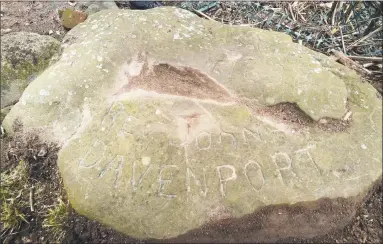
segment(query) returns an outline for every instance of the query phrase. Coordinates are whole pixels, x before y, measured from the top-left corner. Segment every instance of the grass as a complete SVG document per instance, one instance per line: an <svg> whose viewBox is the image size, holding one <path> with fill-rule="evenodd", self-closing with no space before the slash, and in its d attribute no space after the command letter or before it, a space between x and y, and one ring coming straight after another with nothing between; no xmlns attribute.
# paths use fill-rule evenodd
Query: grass
<svg viewBox="0 0 383 244"><path fill-rule="evenodd" d="M8 141L5 135L1 139L1 156L2 162L0 184L0 243L13 243L17 241L14 238L18 232L27 230L28 233L38 232L43 234L49 242L60 242L65 235L65 224L68 218L68 205L62 200L65 195L60 191L60 187L48 181L55 180L45 174L54 175L56 171L56 167L50 169L43 166L49 165L50 157L40 158L36 156L43 144L31 139L25 139Z"/></svg>
<svg viewBox="0 0 383 244"><path fill-rule="evenodd" d="M22 211L23 208L27 206L27 203L23 200L23 196L27 187L28 178L29 174L29 170L28 166L26 162L22 160L11 172L7 173L1 173L0 186L0 190L1 212L0 221L2 222L1 235L2 235L8 232L11 234L13 231L19 229L22 222L28 223Z"/></svg>
<svg viewBox="0 0 383 244"><path fill-rule="evenodd" d="M68 218L68 210L67 205L63 202L61 198L59 198L57 204L55 204L52 208L48 209L48 213L47 213L43 222L42 226L51 230L54 236L57 240L61 240L64 236L65 235L65 231L63 230L63 226L64 226Z"/></svg>

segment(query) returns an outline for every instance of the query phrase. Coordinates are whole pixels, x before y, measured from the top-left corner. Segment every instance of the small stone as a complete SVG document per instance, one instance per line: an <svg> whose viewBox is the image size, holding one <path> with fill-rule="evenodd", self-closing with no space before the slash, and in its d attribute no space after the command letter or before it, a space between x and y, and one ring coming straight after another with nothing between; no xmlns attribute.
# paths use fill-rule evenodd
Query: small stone
<svg viewBox="0 0 383 244"><path fill-rule="evenodd" d="M68 4L73 7L76 6L77 2L71 1L69 1Z"/></svg>
<svg viewBox="0 0 383 244"><path fill-rule="evenodd" d="M59 10L61 17L62 24L65 28L70 29L71 29L77 25L78 24L84 22L87 18L88 15L86 13L79 11L70 9L66 9L64 10Z"/></svg>
<svg viewBox="0 0 383 244"><path fill-rule="evenodd" d="M51 35L53 34L53 30L49 30L48 34Z"/></svg>
<svg viewBox="0 0 383 244"><path fill-rule="evenodd" d="M24 243L32 243L32 241L29 237L25 236L23 236L22 239Z"/></svg>
<svg viewBox="0 0 383 244"><path fill-rule="evenodd" d="M7 9L2 5L0 9L0 14L5 14L7 11Z"/></svg>
<svg viewBox="0 0 383 244"><path fill-rule="evenodd" d="M7 28L9 29L1 29L1 34L4 35L2 34L7 34L13 31L11 30L13 29Z"/></svg>
<svg viewBox="0 0 383 244"><path fill-rule="evenodd" d="M46 156L47 152L47 151L46 147L42 147L39 152L37 156L39 157L43 157Z"/></svg>

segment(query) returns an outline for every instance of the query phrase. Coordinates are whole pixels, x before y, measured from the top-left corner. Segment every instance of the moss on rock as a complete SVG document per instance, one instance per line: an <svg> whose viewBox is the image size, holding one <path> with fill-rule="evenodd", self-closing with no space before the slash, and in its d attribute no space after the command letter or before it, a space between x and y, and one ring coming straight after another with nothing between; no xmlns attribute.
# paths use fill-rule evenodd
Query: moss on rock
<svg viewBox="0 0 383 244"><path fill-rule="evenodd" d="M33 79L47 67L49 66L51 58L60 51L60 42L49 36L43 36L35 33L17 32L3 36L1 43L1 74L0 78L1 96L1 108L8 106L20 97L23 91Z"/></svg>

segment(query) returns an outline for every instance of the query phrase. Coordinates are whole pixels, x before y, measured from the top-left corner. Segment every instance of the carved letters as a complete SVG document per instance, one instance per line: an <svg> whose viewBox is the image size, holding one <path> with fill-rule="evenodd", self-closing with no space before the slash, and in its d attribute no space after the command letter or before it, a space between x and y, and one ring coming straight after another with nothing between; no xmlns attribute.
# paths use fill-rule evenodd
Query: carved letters
<svg viewBox="0 0 383 244"><path fill-rule="evenodd" d="M132 165L132 172L131 183L133 191L133 193L136 193L138 188L139 187L140 187L145 176L148 172L151 167L150 163L143 172L138 178L138 183L136 180L137 175L136 172L136 168L137 166L135 160Z"/></svg>
<svg viewBox="0 0 383 244"><path fill-rule="evenodd" d="M296 176L296 175L292 168L292 161L289 155L283 152L278 152L274 154L271 157L277 168L278 173L281 180L284 185L288 184L288 182L287 181L293 177L294 179Z"/></svg>
<svg viewBox="0 0 383 244"><path fill-rule="evenodd" d="M189 196L191 193L191 178L195 179L194 180L195 185L197 185L199 189L199 194L204 197L206 197L208 190L206 183L206 171L204 167L203 172L203 179L201 179L201 180L197 178L193 171L189 168L186 168L186 182L188 198L189 200ZM202 180L202 182L200 181Z"/></svg>
<svg viewBox="0 0 383 244"><path fill-rule="evenodd" d="M159 175L158 183L159 183L158 195L161 197L168 198L175 198L178 196L175 194L165 193L165 185L170 184L172 180L170 179L164 179L163 176L163 172L173 169L171 168L179 170L177 169L180 168L176 165L163 165L161 169Z"/></svg>
<svg viewBox="0 0 383 244"><path fill-rule="evenodd" d="M309 151L314 145L295 151L289 154L285 152L276 152L270 155L269 161L263 161L247 159L241 163L237 160L243 160L244 155L232 158L234 163L216 166L215 162L208 164L201 168L201 164L190 164L189 156L194 163L193 154L187 156L185 150L185 162L176 162L179 164L164 164L160 165L151 163L150 157L143 157L142 164L135 160L130 162L126 160L127 156L121 155L110 155L106 144L100 140L96 140L85 152L83 157L79 159L79 169L89 169L98 170L98 179L102 179L106 177L112 177L115 189L119 180L123 176L122 171L124 167L131 167L131 170L127 170L124 175L129 175L132 194L143 193L140 189L145 181L151 185L155 184L157 188L157 196L168 199L174 199L178 197L180 180L185 182L187 202L192 197L198 196L205 199L209 194L218 194L224 199L232 189L237 189L234 184L241 184L256 192L260 192L270 184L279 184L284 187L293 187L295 184L303 182L301 178L305 170L315 171L318 174L324 174ZM201 150L209 150L212 144L212 138L210 133L202 131L196 139L196 143ZM229 140L227 145L236 145L237 142L233 134L225 132L220 135L220 140ZM278 181L273 180L275 176L275 172L279 179ZM249 132L245 132L249 135L257 135ZM153 174L157 176L157 180L153 178ZM213 187L212 188L212 184L217 184ZM215 177L213 173L215 170Z"/></svg>
<svg viewBox="0 0 383 244"><path fill-rule="evenodd" d="M212 142L211 133L203 131L196 136L196 146L201 150L206 150L210 149Z"/></svg>
<svg viewBox="0 0 383 244"><path fill-rule="evenodd" d="M223 166L218 166L216 167L218 174L220 186L220 190L222 197L225 197L225 186L228 181L231 181L236 179L237 177L236 171L234 166L230 165L221 165ZM225 170L222 169L226 169L225 171L231 171L229 174L229 176L223 176L223 172L221 172Z"/></svg>
<svg viewBox="0 0 383 244"><path fill-rule="evenodd" d="M253 189L256 191L258 191L262 189L265 183L265 179L260 165L256 162L251 160L244 166L244 173L248 182L252 188Z"/></svg>
<svg viewBox="0 0 383 244"><path fill-rule="evenodd" d="M88 149L85 154L84 157L79 160L79 167L82 168L91 168L95 166L104 160L105 155L106 151L106 147L105 143L99 140L96 140Z"/></svg>
<svg viewBox="0 0 383 244"><path fill-rule="evenodd" d="M102 178L107 171L115 171L116 176L115 174L114 186L116 189L117 185L117 182L120 176L122 169L122 165L124 162L124 157L120 155L116 155L107 165L104 169L102 169L100 173L98 179Z"/></svg>

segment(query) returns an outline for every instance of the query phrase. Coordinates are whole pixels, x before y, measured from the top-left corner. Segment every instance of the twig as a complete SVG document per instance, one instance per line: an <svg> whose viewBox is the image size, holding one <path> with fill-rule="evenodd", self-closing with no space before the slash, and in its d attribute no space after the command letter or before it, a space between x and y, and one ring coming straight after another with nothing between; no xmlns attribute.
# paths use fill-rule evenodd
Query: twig
<svg viewBox="0 0 383 244"><path fill-rule="evenodd" d="M365 68L349 58L344 54L341 52L333 49L329 50L338 58L338 61L344 65L357 71L371 76L372 72L366 69Z"/></svg>
<svg viewBox="0 0 383 244"><path fill-rule="evenodd" d="M350 18L353 14L353 10L354 6L353 3L350 3L350 6L349 4L345 14L346 18L345 16L345 23L348 23Z"/></svg>
<svg viewBox="0 0 383 244"><path fill-rule="evenodd" d="M331 25L334 25L335 23L335 17L337 10L337 4L338 6L339 2L333 2L331 9L332 16L331 19Z"/></svg>
<svg viewBox="0 0 383 244"><path fill-rule="evenodd" d="M291 4L289 3L288 5L289 11L291 15L294 22L296 22L296 19L293 13Z"/></svg>
<svg viewBox="0 0 383 244"><path fill-rule="evenodd" d="M343 51L346 55L347 54L346 51L344 41L342 27L339 27L340 32L341 36L341 39Z"/></svg>
<svg viewBox="0 0 383 244"><path fill-rule="evenodd" d="M352 113L351 111L348 111L344 117L343 120L348 120Z"/></svg>
<svg viewBox="0 0 383 244"><path fill-rule="evenodd" d="M379 27L373 31L369 33L369 34L358 40L354 42L350 45L348 49L351 49L349 48L353 47L360 42L361 42L369 38L374 34L382 30L382 26Z"/></svg>
<svg viewBox="0 0 383 244"><path fill-rule="evenodd" d="M374 57L358 56L349 56L347 57L353 60L361 61L365 61L379 62L383 62L383 57Z"/></svg>
<svg viewBox="0 0 383 244"><path fill-rule="evenodd" d="M361 65L365 68L369 68L368 67L374 66L374 63L368 63Z"/></svg>
<svg viewBox="0 0 383 244"><path fill-rule="evenodd" d="M299 11L298 14L301 18L303 22L307 22L307 21Z"/></svg>
<svg viewBox="0 0 383 244"><path fill-rule="evenodd" d="M29 200L30 205L30 209L33 213L34 210L33 203L33 190L34 186L33 185L30 189Z"/></svg>
<svg viewBox="0 0 383 244"><path fill-rule="evenodd" d="M195 9L191 9L194 10L192 11L199 15L205 17L207 19L215 21L213 20L215 19L213 19L207 15L203 13L202 12Z"/></svg>

